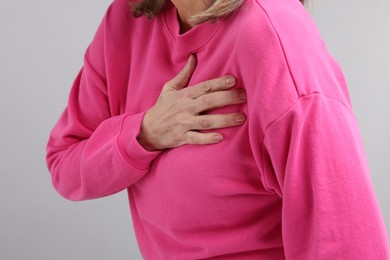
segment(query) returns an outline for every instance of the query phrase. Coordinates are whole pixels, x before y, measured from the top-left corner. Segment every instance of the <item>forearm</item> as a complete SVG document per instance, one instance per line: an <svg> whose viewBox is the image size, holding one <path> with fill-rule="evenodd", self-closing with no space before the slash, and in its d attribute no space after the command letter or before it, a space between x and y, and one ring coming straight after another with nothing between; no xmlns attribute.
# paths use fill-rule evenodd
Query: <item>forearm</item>
<svg viewBox="0 0 390 260"><path fill-rule="evenodd" d="M47 150L47 162L52 178L53 185L61 195L71 200L83 200L96 198L106 196L127 188L146 174L152 161L161 151L150 152L143 149L136 139L142 119L143 113L133 115L122 115L110 118L102 122L88 138L83 140L77 140L73 139L70 144L69 137L61 133L61 129L67 124L63 121L67 117L63 115L53 130L48 143Z"/></svg>

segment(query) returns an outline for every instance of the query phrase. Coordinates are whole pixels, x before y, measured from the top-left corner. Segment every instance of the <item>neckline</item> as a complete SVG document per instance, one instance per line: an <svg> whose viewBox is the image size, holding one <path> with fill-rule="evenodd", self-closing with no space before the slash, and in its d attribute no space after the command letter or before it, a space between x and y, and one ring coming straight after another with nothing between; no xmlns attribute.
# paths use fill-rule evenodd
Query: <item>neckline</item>
<svg viewBox="0 0 390 260"><path fill-rule="evenodd" d="M187 52L194 52L200 49L208 43L214 36L220 28L225 17L221 17L221 18L214 22L207 21L197 25L180 35L180 24L177 10L175 5L169 0L168 0L166 4L166 9L163 11L162 16L163 21L168 32L174 40L178 51Z"/></svg>

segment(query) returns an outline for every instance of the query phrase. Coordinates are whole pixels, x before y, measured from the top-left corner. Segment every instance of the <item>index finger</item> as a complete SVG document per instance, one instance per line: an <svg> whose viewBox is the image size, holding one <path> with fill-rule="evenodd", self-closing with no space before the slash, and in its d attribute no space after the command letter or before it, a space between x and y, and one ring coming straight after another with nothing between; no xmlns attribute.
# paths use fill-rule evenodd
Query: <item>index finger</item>
<svg viewBox="0 0 390 260"><path fill-rule="evenodd" d="M204 81L193 86L182 89L181 91L185 91L188 96L194 99L195 99L205 94L213 92L226 90L236 85L236 80L234 76L229 75L227 76L226 76L210 80Z"/></svg>

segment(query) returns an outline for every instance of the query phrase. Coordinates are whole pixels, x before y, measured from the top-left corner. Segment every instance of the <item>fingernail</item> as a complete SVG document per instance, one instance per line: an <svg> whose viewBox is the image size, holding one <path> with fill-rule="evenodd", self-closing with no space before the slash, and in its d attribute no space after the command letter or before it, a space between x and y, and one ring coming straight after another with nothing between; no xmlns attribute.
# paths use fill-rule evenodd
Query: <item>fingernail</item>
<svg viewBox="0 0 390 260"><path fill-rule="evenodd" d="M221 141L223 138L223 136L219 134L217 134L214 136L214 140L217 141Z"/></svg>
<svg viewBox="0 0 390 260"><path fill-rule="evenodd" d="M187 64L189 64L191 60L192 58L193 60L193 55L191 54L188 59L187 62Z"/></svg>
<svg viewBox="0 0 390 260"><path fill-rule="evenodd" d="M247 98L247 96L246 91L242 90L239 95L242 100L246 100Z"/></svg>
<svg viewBox="0 0 390 260"><path fill-rule="evenodd" d="M195 59L195 55L194 54L190 54L189 58L188 58L187 63L188 65L191 61L191 59Z"/></svg>
<svg viewBox="0 0 390 260"><path fill-rule="evenodd" d="M239 115L235 117L236 122L240 122L238 123L245 121L245 116L243 115Z"/></svg>
<svg viewBox="0 0 390 260"><path fill-rule="evenodd" d="M226 81L229 86L231 86L235 85L236 81L234 77L228 76L230 77L227 77Z"/></svg>

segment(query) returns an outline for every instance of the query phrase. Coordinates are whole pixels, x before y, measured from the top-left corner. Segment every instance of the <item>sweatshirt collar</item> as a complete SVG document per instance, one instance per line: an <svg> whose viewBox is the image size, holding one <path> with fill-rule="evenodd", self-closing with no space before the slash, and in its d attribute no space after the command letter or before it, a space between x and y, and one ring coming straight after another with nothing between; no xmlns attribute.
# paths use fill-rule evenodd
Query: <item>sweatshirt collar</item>
<svg viewBox="0 0 390 260"><path fill-rule="evenodd" d="M173 38L176 44L176 48L180 51L185 52L194 52L198 50L207 44L214 36L220 28L225 17L223 17L212 23L208 21L197 25L192 28L186 32L180 35L180 26L178 14L176 7L171 1L167 1L166 8L162 14L162 18L166 28L168 32Z"/></svg>

